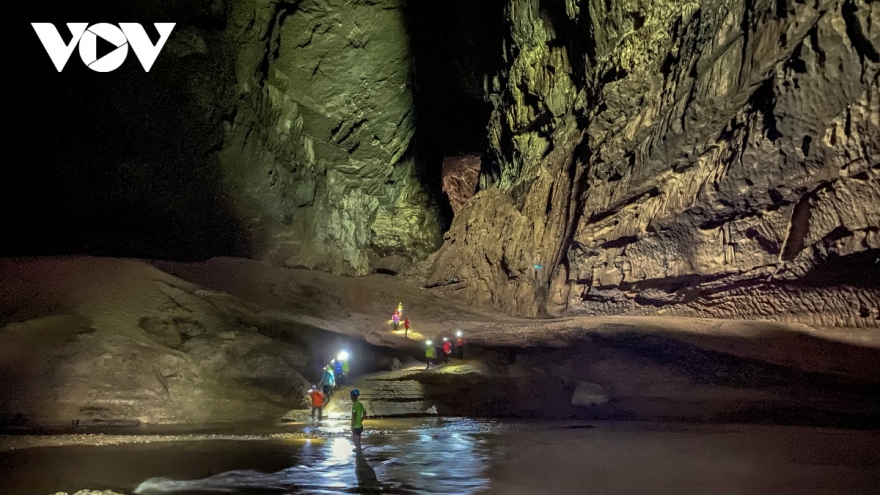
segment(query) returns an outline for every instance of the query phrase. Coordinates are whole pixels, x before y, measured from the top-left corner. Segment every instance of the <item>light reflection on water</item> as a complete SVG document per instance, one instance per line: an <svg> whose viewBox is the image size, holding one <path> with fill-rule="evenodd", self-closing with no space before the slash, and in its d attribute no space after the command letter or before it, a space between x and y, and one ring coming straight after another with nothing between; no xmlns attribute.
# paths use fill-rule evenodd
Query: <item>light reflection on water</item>
<svg viewBox="0 0 880 495"><path fill-rule="evenodd" d="M175 480L164 478L154 478L144 481L135 489L135 493L145 495L167 493L292 493L301 494L384 493L417 494L473 494L488 487L489 481L485 476L490 454L484 435L495 427L491 424L468 420L457 420L452 422L432 421L408 430L366 430L363 442L363 456L356 455L350 436L339 436L344 427L309 429L308 434L319 437L303 441L297 465L277 472L232 471L197 480Z"/></svg>

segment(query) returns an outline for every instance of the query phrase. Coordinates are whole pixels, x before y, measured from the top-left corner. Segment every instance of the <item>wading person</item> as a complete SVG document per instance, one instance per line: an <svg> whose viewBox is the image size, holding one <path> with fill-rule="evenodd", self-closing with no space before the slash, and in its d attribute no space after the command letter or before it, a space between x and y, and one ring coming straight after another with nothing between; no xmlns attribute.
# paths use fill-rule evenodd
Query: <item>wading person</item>
<svg viewBox="0 0 880 495"><path fill-rule="evenodd" d="M404 320L404 327L405 331L404 336L406 338L409 328L410 328L408 316Z"/></svg>
<svg viewBox="0 0 880 495"><path fill-rule="evenodd" d="M309 395L311 399L311 418L314 422L315 417L316 409L318 414L318 421L322 421L323 417L323 408L325 399L325 395L319 390L318 390L316 385L312 385L310 390Z"/></svg>
<svg viewBox="0 0 880 495"><path fill-rule="evenodd" d="M436 357L435 348L430 340L426 342L425 358L427 363L426 369L429 369L431 365L433 360Z"/></svg>
<svg viewBox="0 0 880 495"><path fill-rule="evenodd" d="M361 452L361 435L363 431L363 421L366 417L366 410L362 403L358 400L360 394L358 389L353 389L350 393L352 403L351 420L352 437L357 452Z"/></svg>
<svg viewBox="0 0 880 495"><path fill-rule="evenodd" d="M335 383L337 387L345 384L345 378L343 364L342 360L336 359L334 365L334 369Z"/></svg>
<svg viewBox="0 0 880 495"><path fill-rule="evenodd" d="M334 374L329 364L324 369L321 382L322 384L323 394L325 397L325 403L329 401L332 396L332 392L334 387L335 381Z"/></svg>

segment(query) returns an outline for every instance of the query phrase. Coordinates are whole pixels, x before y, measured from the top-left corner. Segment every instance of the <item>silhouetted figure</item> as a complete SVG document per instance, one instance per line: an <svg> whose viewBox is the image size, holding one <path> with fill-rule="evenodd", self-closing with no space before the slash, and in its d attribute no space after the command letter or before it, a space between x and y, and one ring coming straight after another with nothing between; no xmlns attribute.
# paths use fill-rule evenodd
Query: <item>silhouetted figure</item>
<svg viewBox="0 0 880 495"><path fill-rule="evenodd" d="M463 360L463 354L465 343L465 339L462 337L461 332L457 332L457 338L455 344L455 350L458 358Z"/></svg>

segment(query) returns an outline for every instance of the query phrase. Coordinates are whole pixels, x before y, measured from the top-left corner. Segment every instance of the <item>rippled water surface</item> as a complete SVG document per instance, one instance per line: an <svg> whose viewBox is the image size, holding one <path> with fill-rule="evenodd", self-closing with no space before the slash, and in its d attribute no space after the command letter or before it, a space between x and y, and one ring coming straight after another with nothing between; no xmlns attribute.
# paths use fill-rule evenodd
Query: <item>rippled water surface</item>
<svg viewBox="0 0 880 495"><path fill-rule="evenodd" d="M363 456L356 455L344 422L322 426L284 425L269 431L228 431L216 440L186 440L186 436L160 437L169 441L96 446L39 447L0 452L0 493L7 495L37 495L84 489L113 489L136 494L333 494L358 493L443 494L808 494L875 494L880 481L880 435L876 432L765 426L696 426L642 423L604 423L500 422L434 418L403 420L372 420L365 434Z"/></svg>

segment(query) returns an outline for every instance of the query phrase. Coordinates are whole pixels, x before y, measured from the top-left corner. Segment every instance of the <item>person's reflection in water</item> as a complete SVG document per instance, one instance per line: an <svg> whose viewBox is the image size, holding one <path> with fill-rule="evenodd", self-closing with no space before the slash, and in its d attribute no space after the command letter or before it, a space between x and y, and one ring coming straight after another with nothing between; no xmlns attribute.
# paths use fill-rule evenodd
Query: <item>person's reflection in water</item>
<svg viewBox="0 0 880 495"><path fill-rule="evenodd" d="M357 493L379 493L383 491L383 485L378 479L374 469L369 465L362 452L358 451L356 455L356 471L355 471L359 489Z"/></svg>

